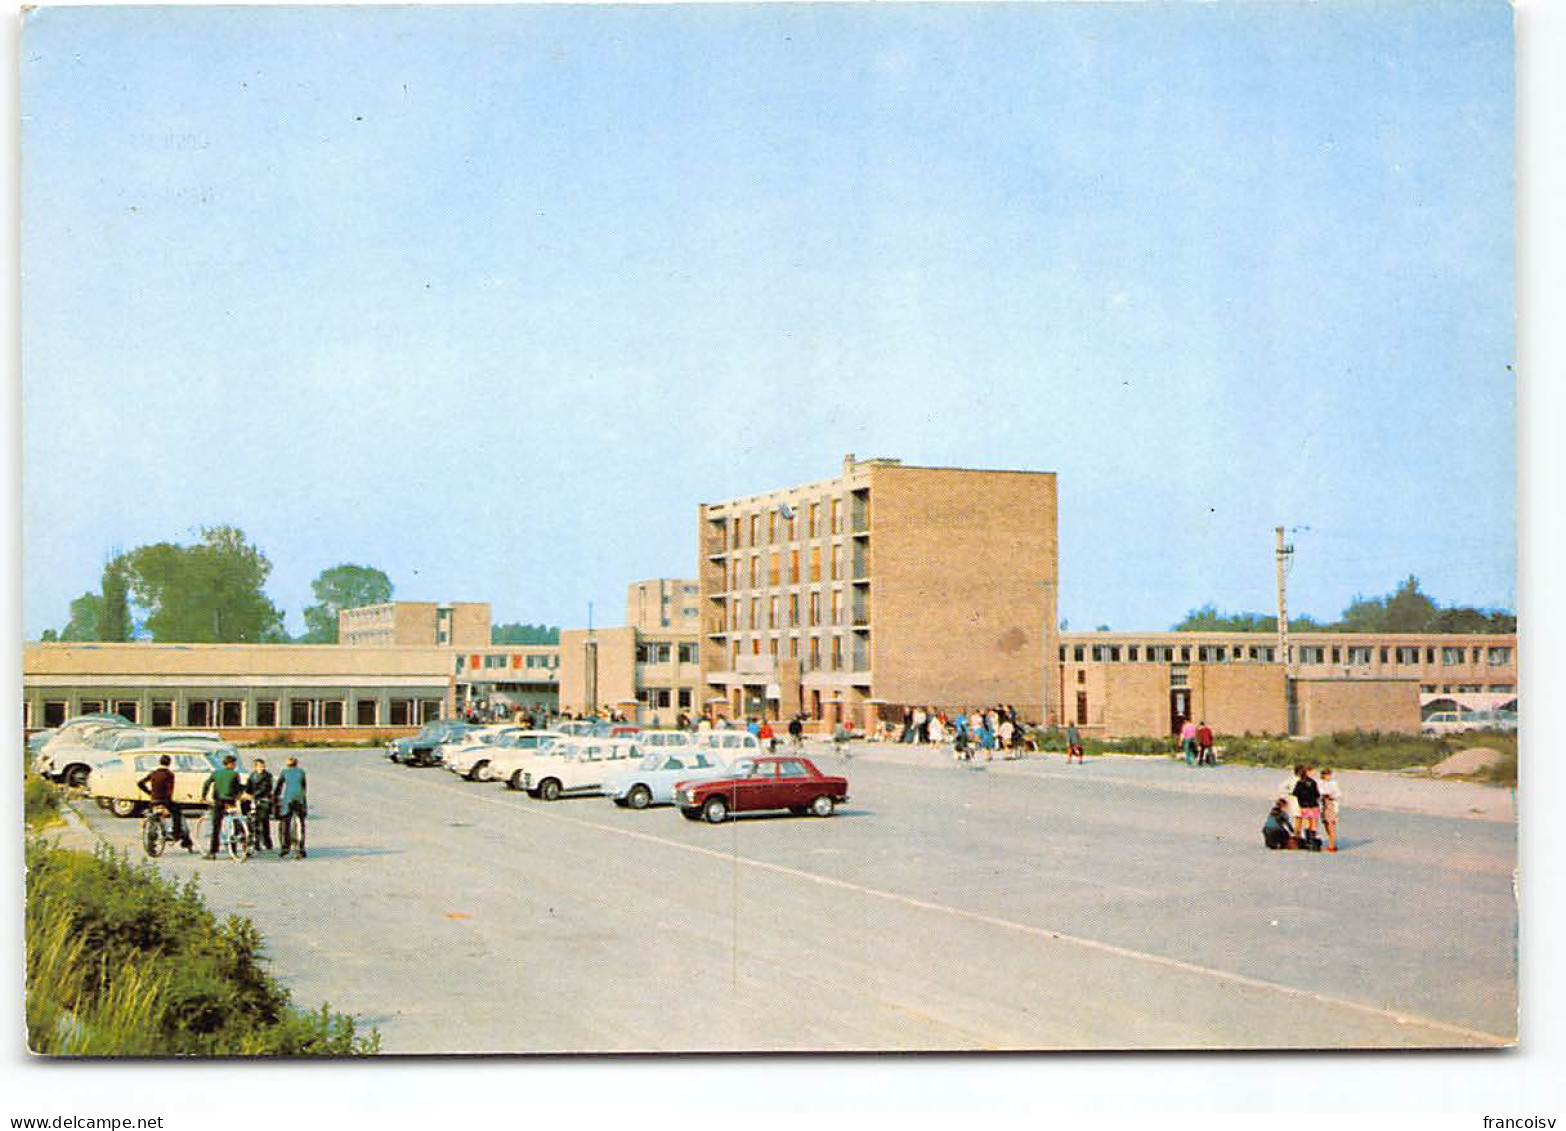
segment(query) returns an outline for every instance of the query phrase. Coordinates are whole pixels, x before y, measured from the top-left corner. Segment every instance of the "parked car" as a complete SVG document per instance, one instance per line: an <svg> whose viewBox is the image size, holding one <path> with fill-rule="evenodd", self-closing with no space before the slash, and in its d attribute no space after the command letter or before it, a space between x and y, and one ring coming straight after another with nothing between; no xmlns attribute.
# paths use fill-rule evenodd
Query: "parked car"
<svg viewBox="0 0 1566 1131"><path fill-rule="evenodd" d="M75 788L82 786L94 765L109 755L113 737L126 731L140 731L115 715L112 720L96 719L82 721L80 725L68 724L60 729L60 733L40 750L34 762L34 770L43 776Z"/></svg>
<svg viewBox="0 0 1566 1131"><path fill-rule="evenodd" d="M625 723L613 723L598 719L579 719L575 720L560 720L551 728L563 734L574 737L624 737L639 734L641 729L637 724Z"/></svg>
<svg viewBox="0 0 1566 1131"><path fill-rule="evenodd" d="M1421 731L1424 736L1439 736L1478 730L1517 730L1517 712L1508 710L1487 711L1458 711L1436 712L1422 720Z"/></svg>
<svg viewBox="0 0 1566 1131"><path fill-rule="evenodd" d="M843 777L824 775L808 758L779 755L742 758L733 765L728 775L710 780L684 780L675 786L675 802L688 819L721 823L732 813L785 809L797 815L811 814L822 817L831 816L837 805L848 799L848 783Z"/></svg>
<svg viewBox="0 0 1566 1131"><path fill-rule="evenodd" d="M604 781L640 761L642 754L635 742L624 738L562 738L545 751L536 752L518 765L515 771L520 788L535 797L552 802L565 794L599 793Z"/></svg>
<svg viewBox="0 0 1566 1131"><path fill-rule="evenodd" d="M506 736L524 732L528 729L511 723L478 729L441 746L438 751L440 764L448 770L470 781L489 781L488 764L494 752L492 748Z"/></svg>
<svg viewBox="0 0 1566 1131"><path fill-rule="evenodd" d="M425 724L415 736L393 739L386 744L388 758L394 762L410 766L434 766L438 760L436 752L441 745L458 740L479 729L475 725L457 720L441 720Z"/></svg>
<svg viewBox="0 0 1566 1131"><path fill-rule="evenodd" d="M644 756L636 768L605 778L600 791L617 805L639 810L655 804L672 804L675 786L681 782L694 782L724 776L729 773L729 763L721 758L719 751L691 746L666 746L649 749L643 745Z"/></svg>
<svg viewBox="0 0 1566 1131"><path fill-rule="evenodd" d="M731 761L745 755L759 755L767 752L757 736L745 730L713 730L697 736L700 744L707 748L724 752L727 761Z"/></svg>
<svg viewBox="0 0 1566 1131"><path fill-rule="evenodd" d="M655 730L642 730L637 736L638 743L645 749L684 748L694 748L699 745L698 736L693 732L687 730L657 729Z"/></svg>
<svg viewBox="0 0 1566 1131"><path fill-rule="evenodd" d="M521 771L524 764L534 757L559 756L567 749L560 743L568 737L555 730L523 730L502 737L492 744L489 764L485 767L483 780L504 782L509 789L521 790Z"/></svg>
<svg viewBox="0 0 1566 1131"><path fill-rule="evenodd" d="M234 747L221 744L215 748L171 744L166 748L129 752L111 757L94 768L86 779L87 792L117 816L129 818L141 813L147 805L147 795L137 788L137 782L158 767L161 757L168 754L175 777L175 803L184 808L201 806L201 789L211 773L220 767L225 754L238 754Z"/></svg>
<svg viewBox="0 0 1566 1131"><path fill-rule="evenodd" d="M88 737L103 730L114 727L128 727L132 725L121 716L97 714L77 717L67 721L51 733L50 737L34 749L32 766L35 773L59 780L55 767L55 756L83 744Z"/></svg>

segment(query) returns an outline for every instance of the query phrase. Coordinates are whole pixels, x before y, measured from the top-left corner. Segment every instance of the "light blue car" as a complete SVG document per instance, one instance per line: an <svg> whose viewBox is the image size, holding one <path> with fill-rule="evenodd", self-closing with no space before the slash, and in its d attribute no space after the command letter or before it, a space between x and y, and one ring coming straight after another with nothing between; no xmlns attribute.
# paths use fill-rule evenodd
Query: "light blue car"
<svg viewBox="0 0 1566 1131"><path fill-rule="evenodd" d="M703 780L725 776L730 770L729 764L722 760L720 750L693 747L653 750L642 759L635 770L617 773L600 786L601 793L613 799L617 806L643 810L652 804L672 804L674 787L678 782Z"/></svg>

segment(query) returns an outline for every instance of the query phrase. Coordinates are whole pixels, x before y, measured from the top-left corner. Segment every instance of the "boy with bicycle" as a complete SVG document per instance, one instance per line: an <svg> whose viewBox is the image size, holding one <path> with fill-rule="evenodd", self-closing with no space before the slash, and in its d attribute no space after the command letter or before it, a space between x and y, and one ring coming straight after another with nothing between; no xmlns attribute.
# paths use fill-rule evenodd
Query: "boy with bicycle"
<svg viewBox="0 0 1566 1131"><path fill-rule="evenodd" d="M215 861L220 845L224 817L230 807L237 804L242 793L242 782L236 769L237 759L233 754L223 756L221 768L212 772L204 783L201 796L204 802L211 793L209 814L210 832L208 848L204 858Z"/></svg>
<svg viewBox="0 0 1566 1131"><path fill-rule="evenodd" d="M153 806L164 809L170 814L172 834L187 851L194 850L190 835L185 825L180 807L174 801L175 775L171 768L172 760L169 754L159 756L158 766L137 782L137 788L148 795Z"/></svg>

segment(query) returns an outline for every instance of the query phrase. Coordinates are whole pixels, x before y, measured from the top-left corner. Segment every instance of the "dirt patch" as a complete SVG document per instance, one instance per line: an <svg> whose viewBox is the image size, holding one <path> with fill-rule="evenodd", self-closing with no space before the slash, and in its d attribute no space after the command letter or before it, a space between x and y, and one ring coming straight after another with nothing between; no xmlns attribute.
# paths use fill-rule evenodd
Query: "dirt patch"
<svg viewBox="0 0 1566 1131"><path fill-rule="evenodd" d="M1485 747L1472 747L1460 751L1446 758L1431 768L1431 773L1438 777L1463 776L1476 774L1498 763L1502 757L1501 753Z"/></svg>

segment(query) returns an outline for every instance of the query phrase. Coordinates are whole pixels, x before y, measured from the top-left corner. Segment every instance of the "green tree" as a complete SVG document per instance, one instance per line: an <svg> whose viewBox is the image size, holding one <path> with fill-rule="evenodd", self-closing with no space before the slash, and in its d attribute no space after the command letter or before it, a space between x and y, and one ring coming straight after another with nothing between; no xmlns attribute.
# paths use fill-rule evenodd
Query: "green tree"
<svg viewBox="0 0 1566 1131"><path fill-rule="evenodd" d="M351 564L343 564L322 571L312 583L312 590L318 603L303 610L307 630L301 641L311 643L338 643L338 613L344 610L388 602L392 599L393 586L387 575L379 569Z"/></svg>
<svg viewBox="0 0 1566 1131"><path fill-rule="evenodd" d="M71 642L80 641L95 641L99 639L100 626L102 622L103 604L101 594L87 592L70 603L69 622L59 634L59 640Z"/></svg>
<svg viewBox="0 0 1566 1131"><path fill-rule="evenodd" d="M165 542L137 548L124 556L126 581L137 604L148 612L144 626L156 642L276 642L285 640L281 613L262 591L273 566L259 549L247 543L243 532L234 526L201 527L199 543L189 547Z"/></svg>
<svg viewBox="0 0 1566 1131"><path fill-rule="evenodd" d="M492 626L491 639L492 643L498 645L527 645L558 644L560 630L557 626L512 623Z"/></svg>
<svg viewBox="0 0 1566 1131"><path fill-rule="evenodd" d="M98 639L105 641L122 642L132 638L129 602L129 587L126 578L124 556L115 556L105 568L101 585L101 616Z"/></svg>

